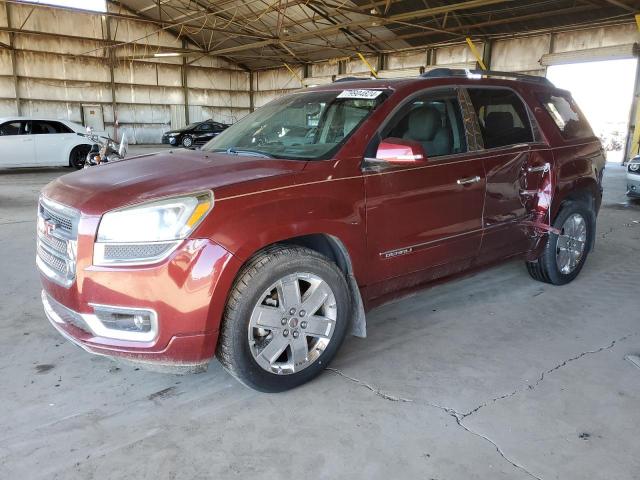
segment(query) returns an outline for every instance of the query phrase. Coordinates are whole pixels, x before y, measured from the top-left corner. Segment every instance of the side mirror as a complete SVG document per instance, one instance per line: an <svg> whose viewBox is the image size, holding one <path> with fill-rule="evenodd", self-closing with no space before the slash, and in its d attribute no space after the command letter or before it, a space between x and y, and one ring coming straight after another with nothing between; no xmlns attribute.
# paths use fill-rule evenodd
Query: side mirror
<svg viewBox="0 0 640 480"><path fill-rule="evenodd" d="M421 143L411 140L391 137L382 140L378 147L376 155L376 160L384 161L391 164L402 165L420 164L427 162L427 157L424 148Z"/></svg>

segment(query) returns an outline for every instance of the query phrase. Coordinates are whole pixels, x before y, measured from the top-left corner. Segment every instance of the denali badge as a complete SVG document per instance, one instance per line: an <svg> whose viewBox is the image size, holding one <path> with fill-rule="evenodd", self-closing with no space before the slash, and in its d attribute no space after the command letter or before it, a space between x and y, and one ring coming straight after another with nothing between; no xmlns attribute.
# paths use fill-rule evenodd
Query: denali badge
<svg viewBox="0 0 640 480"><path fill-rule="evenodd" d="M395 257L411 253L414 249L410 247L406 248L400 249L399 250L395 250L387 252L380 254L386 258L386 259Z"/></svg>

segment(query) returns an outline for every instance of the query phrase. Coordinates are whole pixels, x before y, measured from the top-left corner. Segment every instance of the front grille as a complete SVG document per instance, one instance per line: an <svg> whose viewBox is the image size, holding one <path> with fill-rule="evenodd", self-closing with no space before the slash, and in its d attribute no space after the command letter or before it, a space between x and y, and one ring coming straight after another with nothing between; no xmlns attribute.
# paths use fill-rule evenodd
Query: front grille
<svg viewBox="0 0 640 480"><path fill-rule="evenodd" d="M53 222L62 230L71 234L73 233L73 220L59 213L57 213L50 208L50 206L47 206L41 202L40 207L40 214L45 220L49 220Z"/></svg>
<svg viewBox="0 0 640 480"><path fill-rule="evenodd" d="M39 235L39 239L43 244L61 254L66 255L67 246L67 242L65 241L49 235Z"/></svg>
<svg viewBox="0 0 640 480"><path fill-rule="evenodd" d="M48 266L58 273L66 277L68 274L68 265L66 259L61 258L53 254L48 251L40 244L37 249L37 253L40 259Z"/></svg>
<svg viewBox="0 0 640 480"><path fill-rule="evenodd" d="M37 255L37 262L43 274L58 283L66 287L70 286L75 278L77 231L80 214L75 210L41 197L38 208Z"/></svg>

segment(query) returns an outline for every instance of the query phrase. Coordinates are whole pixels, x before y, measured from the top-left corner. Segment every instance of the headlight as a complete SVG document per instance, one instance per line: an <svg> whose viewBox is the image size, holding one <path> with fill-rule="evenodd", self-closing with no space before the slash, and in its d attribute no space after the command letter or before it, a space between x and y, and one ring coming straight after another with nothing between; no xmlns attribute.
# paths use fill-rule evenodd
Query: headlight
<svg viewBox="0 0 640 480"><path fill-rule="evenodd" d="M635 172L640 170L640 162L636 162L634 163L630 163L628 167L629 171L631 171Z"/></svg>
<svg viewBox="0 0 640 480"><path fill-rule="evenodd" d="M129 264L141 264L157 262L171 253L181 241L191 233L213 207L213 194L208 192L185 196L169 198L112 211L103 215L98 229L97 240L94 246L94 265Z"/></svg>

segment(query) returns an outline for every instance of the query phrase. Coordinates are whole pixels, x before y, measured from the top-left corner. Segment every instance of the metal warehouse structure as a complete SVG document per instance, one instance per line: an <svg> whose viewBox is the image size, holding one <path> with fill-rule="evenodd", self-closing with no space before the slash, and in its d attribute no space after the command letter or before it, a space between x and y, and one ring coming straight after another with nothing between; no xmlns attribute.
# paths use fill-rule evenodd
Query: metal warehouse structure
<svg viewBox="0 0 640 480"><path fill-rule="evenodd" d="M632 0L469 0L465 1L419 0L348 1L338 0L131 0L107 1L107 12L91 12L12 0L0 0L0 116L20 114L57 117L127 131L135 142L156 143L165 130L210 117L222 122L233 122L259 106L288 91L346 76L410 77L435 66L484 68L544 75L547 65L637 56L638 27L635 16L640 6ZM635 123L635 100L631 128Z"/></svg>

